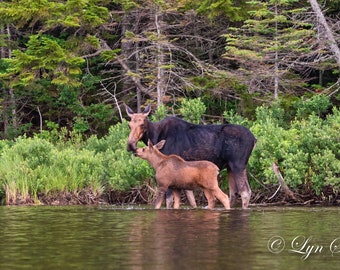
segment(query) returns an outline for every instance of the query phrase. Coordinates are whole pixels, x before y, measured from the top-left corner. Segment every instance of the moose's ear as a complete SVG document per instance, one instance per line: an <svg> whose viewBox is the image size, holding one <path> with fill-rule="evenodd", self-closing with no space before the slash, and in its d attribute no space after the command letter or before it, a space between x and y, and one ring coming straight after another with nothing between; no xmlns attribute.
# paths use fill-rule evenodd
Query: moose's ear
<svg viewBox="0 0 340 270"><path fill-rule="evenodd" d="M161 149L162 149L166 142L166 140L162 140L156 144L155 147L160 150Z"/></svg>
<svg viewBox="0 0 340 270"><path fill-rule="evenodd" d="M134 113L134 112L128 105L124 104L125 106L126 111L127 115L131 118Z"/></svg>
<svg viewBox="0 0 340 270"><path fill-rule="evenodd" d="M148 106L144 109L143 114L147 116L148 116L151 111L151 106L150 105L146 105Z"/></svg>

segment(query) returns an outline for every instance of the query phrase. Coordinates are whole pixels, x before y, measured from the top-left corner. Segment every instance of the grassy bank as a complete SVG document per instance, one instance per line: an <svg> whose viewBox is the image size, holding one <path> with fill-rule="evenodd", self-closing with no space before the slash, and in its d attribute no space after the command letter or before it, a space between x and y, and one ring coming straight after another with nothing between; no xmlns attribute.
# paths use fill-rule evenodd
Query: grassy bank
<svg viewBox="0 0 340 270"><path fill-rule="evenodd" d="M85 139L79 134L55 127L31 137L20 137L13 141L0 140L0 196L2 204L42 204L107 203L131 202L142 201L149 202L155 191L153 178L154 172L147 162L132 155L126 151L126 142L129 131L127 121L111 127L107 135L101 138L94 136ZM333 203L339 203L340 173L340 112L338 108L331 108L327 97L318 97L308 100L299 100L287 110L280 104L270 107L259 107L256 112L255 121L249 121L232 112L226 113L225 117L231 122L248 126L258 139L257 145L249 161L248 176L253 192L252 202L274 202L286 199L279 187L278 174L295 196L295 200L302 204L309 201ZM227 191L227 181L221 181L222 190ZM273 164L277 166L278 172L273 172Z"/></svg>
<svg viewBox="0 0 340 270"><path fill-rule="evenodd" d="M40 198L54 197L58 194L65 194L61 197L81 198L80 194L84 192L97 200L110 190L127 190L142 183L146 179L152 177L152 170L145 162L133 156L126 151L126 140L128 133L127 123L125 122L111 128L107 136L100 139L93 137L85 140L78 134L70 134L64 130L58 130L46 131L31 138L21 137L17 138L15 142L9 141L1 141L0 171L1 195L3 204L41 203Z"/></svg>

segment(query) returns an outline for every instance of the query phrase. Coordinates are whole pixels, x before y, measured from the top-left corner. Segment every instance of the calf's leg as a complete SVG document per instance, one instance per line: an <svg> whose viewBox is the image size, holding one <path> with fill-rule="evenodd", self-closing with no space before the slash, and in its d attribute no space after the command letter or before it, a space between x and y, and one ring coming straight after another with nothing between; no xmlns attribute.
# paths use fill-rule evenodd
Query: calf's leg
<svg viewBox="0 0 340 270"><path fill-rule="evenodd" d="M194 195L192 190L185 190L185 193L190 205L194 208L198 207L197 206Z"/></svg>
<svg viewBox="0 0 340 270"><path fill-rule="evenodd" d="M155 209L159 209L161 206L164 199L166 189L162 188L159 188L158 191L157 196L154 203L155 207Z"/></svg>
<svg viewBox="0 0 340 270"><path fill-rule="evenodd" d="M216 187L212 192L215 197L223 204L226 209L230 209L230 204L228 195L227 195L218 187Z"/></svg>
<svg viewBox="0 0 340 270"><path fill-rule="evenodd" d="M208 209L213 209L215 206L216 201L215 197L212 192L208 189L205 188L204 191L205 197L207 198L208 202Z"/></svg>
<svg viewBox="0 0 340 270"><path fill-rule="evenodd" d="M172 189L168 189L166 192L166 206L168 209L172 208L172 207L174 200L174 191ZM197 206L194 195L192 190L185 190L185 193L189 203L193 208L197 208Z"/></svg>

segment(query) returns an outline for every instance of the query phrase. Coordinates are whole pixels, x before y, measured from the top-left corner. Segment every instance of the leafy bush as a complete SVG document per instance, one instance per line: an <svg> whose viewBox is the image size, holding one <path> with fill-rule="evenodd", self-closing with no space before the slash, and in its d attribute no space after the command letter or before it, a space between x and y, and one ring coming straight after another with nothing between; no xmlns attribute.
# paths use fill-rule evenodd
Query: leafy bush
<svg viewBox="0 0 340 270"><path fill-rule="evenodd" d="M277 183L277 179L271 169L272 163L277 163L287 184L293 188L308 184L318 195L324 187L330 185L336 191L340 186L340 138L339 134L340 120L340 114L338 109L334 108L333 113L328 115L324 120L314 113L306 114L305 118L301 118L302 114L297 111L297 117L290 124L288 128L284 128L280 118L280 113L276 118L271 108L259 107L256 112L256 119L251 128L258 140L257 146L250 159L249 164L249 169L253 175L264 183L269 184ZM307 112L301 107L301 111ZM310 107L310 103L305 106Z"/></svg>
<svg viewBox="0 0 340 270"><path fill-rule="evenodd" d="M323 95L319 94L321 95L313 95L312 97L308 98L303 97L295 103L295 105L297 109L297 117L300 118L305 118L310 115L314 114L320 117L324 113L326 112L331 105L329 96Z"/></svg>
<svg viewBox="0 0 340 270"><path fill-rule="evenodd" d="M104 168L104 175L106 183L109 188L120 190L124 190L134 186L140 185L144 180L153 176L153 171L147 162L133 155L126 150L129 131L127 121L124 120L122 123L119 123L114 126L110 127L108 135L100 139L93 137L88 140L87 149L93 150L96 154L98 158L102 160Z"/></svg>
<svg viewBox="0 0 340 270"><path fill-rule="evenodd" d="M160 105L162 106L159 106L155 112L151 115L151 121L152 121L156 122L161 120L165 118L167 114L166 113L166 107L164 105Z"/></svg>
<svg viewBox="0 0 340 270"><path fill-rule="evenodd" d="M199 124L202 118L202 116L206 110L206 107L199 97L195 99L183 99L181 105L180 112L185 120L190 122L192 123Z"/></svg>

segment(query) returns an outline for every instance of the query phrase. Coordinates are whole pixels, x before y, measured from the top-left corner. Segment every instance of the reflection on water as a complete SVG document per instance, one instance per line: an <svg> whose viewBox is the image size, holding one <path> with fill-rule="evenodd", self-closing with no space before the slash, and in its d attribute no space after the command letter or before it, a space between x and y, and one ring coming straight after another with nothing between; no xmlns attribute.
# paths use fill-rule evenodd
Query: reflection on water
<svg viewBox="0 0 340 270"><path fill-rule="evenodd" d="M0 207L0 269L225 269L229 268L242 269L337 269L340 261L340 228L338 221L340 209L336 208L255 208L245 211L240 209L228 211L221 209L212 211L203 209L158 210L134 207L126 208L108 207Z"/></svg>
<svg viewBox="0 0 340 270"><path fill-rule="evenodd" d="M131 265L139 265L134 269L205 269L209 266L210 269L217 269L224 266L232 265L234 254L230 254L227 250L238 249L243 243L236 243L232 241L233 235L241 233L241 237L248 242L248 220L249 212L238 212L235 216L232 212L222 211L193 210L165 211L153 211L153 219L140 215L134 221L131 227L130 240L135 242L135 246L130 252L129 257L131 261Z"/></svg>

